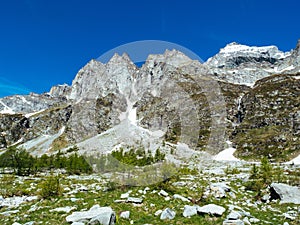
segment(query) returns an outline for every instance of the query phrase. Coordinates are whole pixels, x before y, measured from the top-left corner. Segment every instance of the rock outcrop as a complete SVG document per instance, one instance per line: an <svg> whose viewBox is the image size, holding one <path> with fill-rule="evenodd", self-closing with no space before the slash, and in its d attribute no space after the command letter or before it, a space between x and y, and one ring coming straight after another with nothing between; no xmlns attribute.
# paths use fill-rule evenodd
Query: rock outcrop
<svg viewBox="0 0 300 225"><path fill-rule="evenodd" d="M270 185L271 199L279 199L280 201L280 203L287 203L300 204L300 188L295 186L291 186L286 184L280 183L273 183Z"/></svg>

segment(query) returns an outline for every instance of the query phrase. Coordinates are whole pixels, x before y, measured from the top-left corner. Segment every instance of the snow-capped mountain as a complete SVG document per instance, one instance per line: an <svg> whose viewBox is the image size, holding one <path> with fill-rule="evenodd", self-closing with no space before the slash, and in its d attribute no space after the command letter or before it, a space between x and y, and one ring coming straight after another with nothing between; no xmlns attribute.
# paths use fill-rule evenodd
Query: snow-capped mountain
<svg viewBox="0 0 300 225"><path fill-rule="evenodd" d="M12 145L21 145L33 154L49 153L78 144L82 152L97 151L98 146L105 145L102 149L115 148L123 144L125 139L132 138L131 144L138 143L153 151L161 144L166 143L173 145L182 142L194 149L206 150L211 135L213 122L226 124L225 139L209 153L215 154L222 150L223 145L230 139L240 156L256 157L252 153L263 146L262 152L270 146L276 146L276 150L284 155L274 154L274 158L285 157L285 149L293 153L299 151L300 113L299 105L300 41L292 52L281 52L276 46L252 47L235 43L228 44L216 55L207 60L204 64L193 60L177 50L167 50L164 54L150 55L142 67L138 68L126 53L122 55L115 54L107 64L92 60L79 70L71 85L59 85L52 88L49 93L12 96L0 99L0 148L4 149ZM207 90L216 90L212 83L219 85L223 98L212 98L215 105L223 106L221 101L225 101L224 111L226 115L213 114L211 105L205 92ZM266 146L251 139L258 138L261 133L269 133L270 140ZM290 141L277 144L278 137ZM108 138L118 138L109 144ZM271 154L268 150L262 154ZM204 87L203 84L212 86ZM247 140L243 139L247 135Z"/></svg>
<svg viewBox="0 0 300 225"><path fill-rule="evenodd" d="M280 72L287 71L293 68L289 66L286 66L286 62L291 56L292 52L283 52L279 50L276 46L267 46L261 47L251 46L242 45L234 42L227 45L221 49L219 53L212 57L208 59L205 64L209 67L211 71L214 75L216 79L219 79L233 83L246 85L253 86L256 81L263 78Z"/></svg>

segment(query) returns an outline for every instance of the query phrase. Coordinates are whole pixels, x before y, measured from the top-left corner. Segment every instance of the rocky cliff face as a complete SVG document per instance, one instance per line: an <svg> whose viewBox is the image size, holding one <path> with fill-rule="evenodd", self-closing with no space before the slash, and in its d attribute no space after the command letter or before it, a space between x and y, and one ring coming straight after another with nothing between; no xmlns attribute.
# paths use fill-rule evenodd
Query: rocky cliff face
<svg viewBox="0 0 300 225"><path fill-rule="evenodd" d="M237 156L244 158L260 158L262 154L278 160L286 160L299 154L299 117L300 113L299 101L300 44L292 52L282 53L276 46L262 47L250 47L232 42L204 64L192 60L180 52L173 50L160 55L150 55L143 66L139 68L131 61L128 55L114 55L107 64L92 60L78 72L71 86L59 85L54 87L47 93L41 95L33 94L25 96L12 96L0 99L0 148L4 149L11 145L20 145L34 154L50 153L63 148L77 144L87 153L91 147L95 151L101 146L107 145L110 149L125 144L123 136L134 140L145 147L154 145L150 143L155 139L155 147L169 143L174 146L179 142L187 144L191 148L216 154L224 149L225 141L231 140L237 149ZM113 135L116 140L109 144L105 135ZM123 129L128 129L128 133L116 133ZM217 143L208 150L209 143ZM102 147L108 151L108 147Z"/></svg>
<svg viewBox="0 0 300 225"><path fill-rule="evenodd" d="M296 157L300 150L300 109L299 105L300 101L300 81L298 76L286 75L275 75L263 79L257 82L253 89L246 93L242 99L240 112L241 116L241 120L239 126L235 129L233 139L237 146L238 152L238 156L248 158L254 158L260 155L264 155L273 158L287 160L291 157Z"/></svg>

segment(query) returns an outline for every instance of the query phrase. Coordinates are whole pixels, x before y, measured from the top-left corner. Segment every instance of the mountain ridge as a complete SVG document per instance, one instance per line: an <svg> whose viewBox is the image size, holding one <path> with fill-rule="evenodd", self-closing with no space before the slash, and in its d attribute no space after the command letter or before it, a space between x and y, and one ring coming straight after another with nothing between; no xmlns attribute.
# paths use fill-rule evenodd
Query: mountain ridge
<svg viewBox="0 0 300 225"><path fill-rule="evenodd" d="M299 90L300 56L300 41L297 47L289 53L280 52L276 46L262 47L251 47L234 43L229 44L218 53L203 64L191 59L177 50L166 50L164 54L156 55L149 55L143 66L139 68L132 62L126 53L121 55L115 54L107 64L92 60L79 70L71 85L60 85L52 87L49 93L11 96L0 99L0 146L3 150L12 145L20 145L33 154L40 152L51 154L56 151L95 137L125 121L130 121L141 130L145 129L152 132L158 131L164 134L158 138L162 149L163 142L180 143L184 131L189 138L183 140L191 147L205 151L210 135L212 122L210 106L207 101L207 97L197 82L205 83L208 79L217 83L226 102L226 136L222 142L224 146L229 139L233 142L233 146L238 148L237 153L241 158L246 157L256 158L260 153L243 154L243 149L252 152L257 148L258 143L245 147L245 137L240 135L245 131L251 133L255 129L265 129L273 124L254 125L259 122L249 111L256 102L250 98L256 90L263 92L259 87L275 86L279 88L280 79L285 81L286 89L276 92L271 88L274 95L283 102L288 101L290 105L286 112L290 123L294 123L293 127L287 128L285 122L277 122L285 119L280 118L275 108L269 115L262 111L267 109L256 106L255 113L259 114L264 113L266 117L278 118L273 122L282 124L278 131L284 130L286 135L291 131L292 148L275 143L271 151L282 151L282 154L276 154L275 160L287 160L299 153L298 122L299 98L296 94ZM188 115L198 112L198 122L195 127L189 123ZM263 103L275 105L268 92L264 92L262 96L268 100ZM151 144L152 138L145 140L136 140L145 147ZM216 154L222 149L222 146L211 153ZM26 144L29 140L33 143L29 149ZM49 141L46 146L43 137L48 137ZM255 124L248 127L246 121ZM191 127L183 130L183 124ZM207 88L213 90L216 86L211 86ZM254 137L246 137L251 141ZM186 114L179 114L180 110ZM164 151L171 151L165 147ZM195 130L200 133L195 135ZM268 155L267 150L263 155ZM80 145L82 151L84 146Z"/></svg>

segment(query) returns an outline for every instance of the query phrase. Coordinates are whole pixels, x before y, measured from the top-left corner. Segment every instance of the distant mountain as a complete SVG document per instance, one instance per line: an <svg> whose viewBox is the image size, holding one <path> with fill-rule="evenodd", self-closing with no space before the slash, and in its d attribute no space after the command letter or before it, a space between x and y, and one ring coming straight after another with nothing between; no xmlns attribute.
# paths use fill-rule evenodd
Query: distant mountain
<svg viewBox="0 0 300 225"><path fill-rule="evenodd" d="M213 155L223 150L227 142L231 141L238 157L246 159L259 159L263 155L279 161L286 161L300 153L300 48L300 41L292 52L280 52L276 46L253 47L232 43L221 49L219 53L202 64L189 58L177 50L168 50L162 55L150 55L142 67L138 68L125 52L122 56L115 54L106 65L93 59L79 70L71 86L63 85L52 87L49 93L11 96L0 99L0 148L4 151L8 146L15 145L23 147L35 155L50 154L77 144L82 154L108 153L123 146L142 146L152 152L159 148L167 153L182 143L197 151L207 151ZM220 89L222 96L213 98L206 93L217 91L216 87ZM211 135L224 125L224 134ZM222 110L215 106L221 106L226 115L221 115ZM209 149L210 142L218 143ZM226 104L223 108L223 100Z"/></svg>

